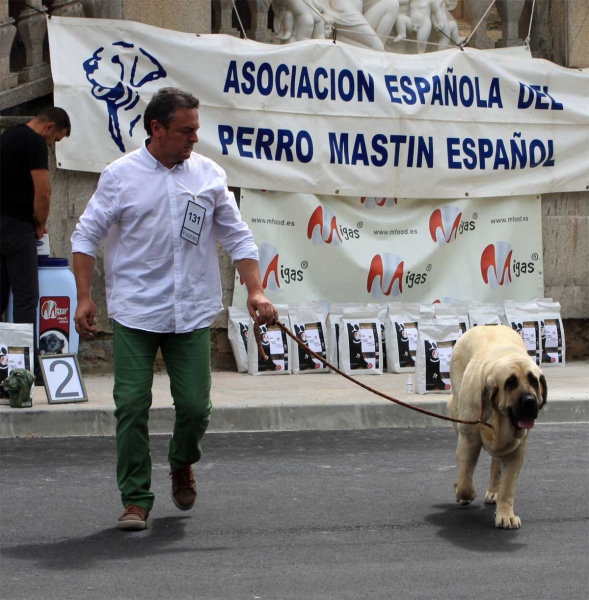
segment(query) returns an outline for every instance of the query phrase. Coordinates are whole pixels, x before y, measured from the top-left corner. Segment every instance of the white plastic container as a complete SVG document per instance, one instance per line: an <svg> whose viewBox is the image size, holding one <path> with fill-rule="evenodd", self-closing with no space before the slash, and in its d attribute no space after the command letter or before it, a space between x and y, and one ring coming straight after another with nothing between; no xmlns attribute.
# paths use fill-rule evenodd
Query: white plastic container
<svg viewBox="0 0 589 600"><path fill-rule="evenodd" d="M77 299L75 278L69 267L68 259L62 258L52 258L38 257L39 270L39 303L37 307L37 341L40 354L77 354L79 345L79 336L75 329L75 324L73 319L77 306ZM13 319L13 298L11 292L7 309L7 318L10 323Z"/></svg>
<svg viewBox="0 0 589 600"><path fill-rule="evenodd" d="M41 239L36 241L37 247L37 253L38 257L49 257L50 253L50 249L49 234L45 233Z"/></svg>

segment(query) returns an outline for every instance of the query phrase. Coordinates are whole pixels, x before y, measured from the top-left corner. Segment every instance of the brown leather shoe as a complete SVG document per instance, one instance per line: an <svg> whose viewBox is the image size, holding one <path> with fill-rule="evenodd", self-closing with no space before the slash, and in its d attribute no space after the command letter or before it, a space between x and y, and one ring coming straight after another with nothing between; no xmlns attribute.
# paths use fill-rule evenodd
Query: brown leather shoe
<svg viewBox="0 0 589 600"><path fill-rule="evenodd" d="M125 511L119 519L117 523L117 529L128 530L143 530L147 528L147 520L149 513L149 511L141 507L130 504L126 506Z"/></svg>
<svg viewBox="0 0 589 600"><path fill-rule="evenodd" d="M192 508L196 502L197 490L195 479L192 466L180 468L171 468L170 475L172 479L172 489L171 496L174 503L179 510L188 510Z"/></svg>

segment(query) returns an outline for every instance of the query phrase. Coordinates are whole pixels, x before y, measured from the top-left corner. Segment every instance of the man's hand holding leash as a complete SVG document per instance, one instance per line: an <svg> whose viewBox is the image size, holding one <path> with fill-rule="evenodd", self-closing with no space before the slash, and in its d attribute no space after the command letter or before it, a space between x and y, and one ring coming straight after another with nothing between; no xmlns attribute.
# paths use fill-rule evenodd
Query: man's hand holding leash
<svg viewBox="0 0 589 600"><path fill-rule="evenodd" d="M247 308L256 325L271 325L278 320L278 313L272 302L265 297L261 281L258 262L251 259L243 259L235 262L235 265L248 290Z"/></svg>

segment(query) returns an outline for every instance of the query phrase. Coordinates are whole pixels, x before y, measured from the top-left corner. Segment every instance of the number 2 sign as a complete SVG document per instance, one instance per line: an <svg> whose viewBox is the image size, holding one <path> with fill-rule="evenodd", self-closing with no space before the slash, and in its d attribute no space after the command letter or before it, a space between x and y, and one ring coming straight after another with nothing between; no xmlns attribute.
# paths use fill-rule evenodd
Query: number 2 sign
<svg viewBox="0 0 589 600"><path fill-rule="evenodd" d="M86 390L81 375L76 354L64 354L62 355L47 355L39 356L39 358L49 404L72 402L83 402L88 400Z"/></svg>

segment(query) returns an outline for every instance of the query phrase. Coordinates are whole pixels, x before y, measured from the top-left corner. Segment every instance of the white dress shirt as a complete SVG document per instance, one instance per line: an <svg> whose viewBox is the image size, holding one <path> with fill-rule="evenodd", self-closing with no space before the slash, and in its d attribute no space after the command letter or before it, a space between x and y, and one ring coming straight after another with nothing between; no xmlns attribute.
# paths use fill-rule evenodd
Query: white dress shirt
<svg viewBox="0 0 589 600"><path fill-rule="evenodd" d="M90 200L72 236L72 250L95 257L101 241L106 238L104 259L108 316L127 327L161 333L184 333L209 326L222 308L222 295L216 241L225 248L233 262L243 259L258 259L257 247L249 228L242 220L233 195L227 188L225 173L215 162L193 152L191 158L169 170L149 152L144 144L142 148L116 160L103 171L96 191ZM192 233L183 228L186 223L191 227Z"/></svg>

